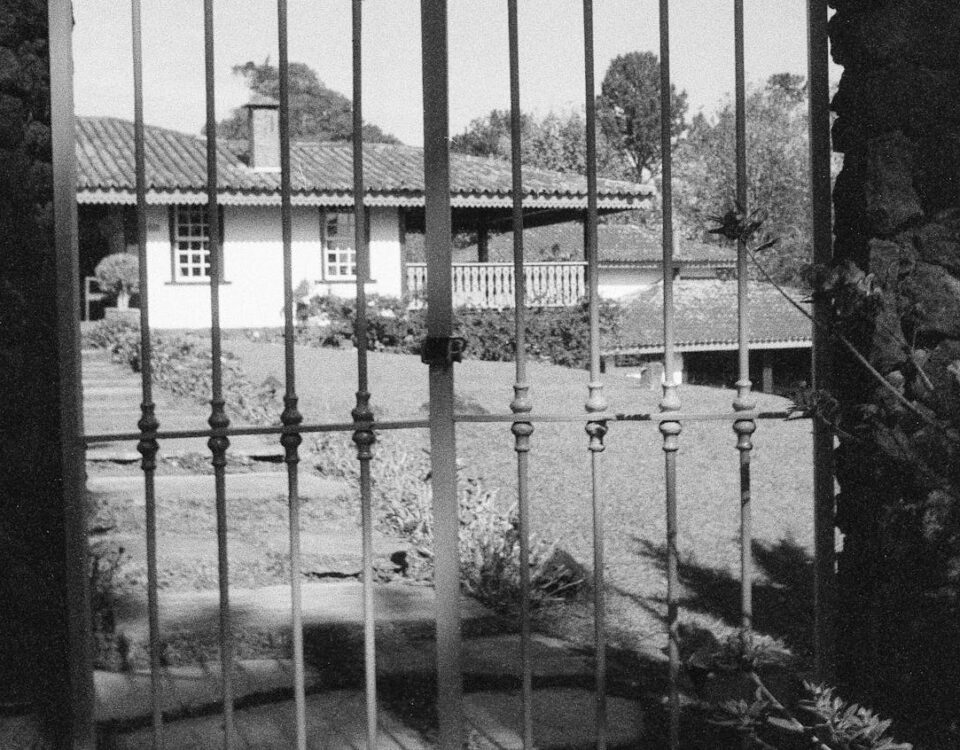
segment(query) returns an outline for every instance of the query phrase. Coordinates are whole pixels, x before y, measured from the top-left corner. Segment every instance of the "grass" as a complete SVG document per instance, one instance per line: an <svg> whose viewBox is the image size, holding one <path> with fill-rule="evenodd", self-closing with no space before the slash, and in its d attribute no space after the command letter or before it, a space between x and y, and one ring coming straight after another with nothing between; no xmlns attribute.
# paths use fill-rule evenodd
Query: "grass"
<svg viewBox="0 0 960 750"><path fill-rule="evenodd" d="M662 441L655 423L612 423L598 467L605 540L608 620L613 644L659 656L664 645L665 593L662 548L665 533ZM685 423L678 460L678 548L683 559L684 603L681 616L694 627L706 627L719 634L738 624L738 587L732 584L739 578L739 475L735 436L728 422ZM758 618L772 635L796 635L796 611L807 613L811 596L807 576L812 539L812 456L809 421L762 420L753 438L753 527L759 565L758 588L770 595L758 598ZM577 559L591 568L593 534L587 437L581 424L539 423L533 435L530 465L532 530L544 539L556 540ZM297 388L306 422L348 421L356 387L356 353L344 350L297 348ZM369 354L374 411L379 419L424 418L428 399L426 369L415 356ZM516 465L512 434L504 424L460 424L457 433L458 460L471 472L499 491L504 504L515 501ZM515 374L513 364L469 361L456 366L457 397L465 412L507 413ZM528 372L535 412L582 412L588 373L531 362ZM235 339L227 342L253 383L282 376L282 346ZM659 395L620 373L603 376L611 411L656 411ZM582 602L540 624L555 634L590 643L593 627L589 604ZM729 411L734 391L686 385L680 390L686 411ZM410 451L425 449L429 441L424 430L380 435L381 439L403 441ZM784 408L784 399L758 394L757 403L763 409ZM760 614L760 605L776 610ZM802 653L804 644L791 643Z"/></svg>

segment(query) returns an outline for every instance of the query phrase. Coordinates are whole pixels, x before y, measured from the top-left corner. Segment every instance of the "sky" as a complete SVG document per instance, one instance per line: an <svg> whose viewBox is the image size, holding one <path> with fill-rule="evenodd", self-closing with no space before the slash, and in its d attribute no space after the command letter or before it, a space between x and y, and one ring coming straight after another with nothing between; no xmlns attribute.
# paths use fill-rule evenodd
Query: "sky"
<svg viewBox="0 0 960 750"><path fill-rule="evenodd" d="M419 3L414 0L363 0L363 117L411 145L422 145L422 113ZM143 3L145 120L150 124L197 134L205 121L202 0L149 0ZM582 0L519 0L521 108L539 115L582 108L584 103ZM472 119L509 106L506 0L449 0L450 133L462 132ZM75 111L81 114L133 118L133 97L130 5L126 0L74 0ZM700 111L710 114L733 87L733 0L670 0L672 80L688 92L690 115ZM216 0L214 8L216 113L221 120L249 97L242 80L231 72L232 65L278 59L276 0ZM313 67L327 87L351 95L351 3L347 0L289 0L289 57ZM760 82L777 72L806 73L806 0L745 0L746 72L748 82ZM658 52L658 0L595 0L594 5L596 90L612 58L637 49ZM833 81L839 78L839 69L832 66Z"/></svg>

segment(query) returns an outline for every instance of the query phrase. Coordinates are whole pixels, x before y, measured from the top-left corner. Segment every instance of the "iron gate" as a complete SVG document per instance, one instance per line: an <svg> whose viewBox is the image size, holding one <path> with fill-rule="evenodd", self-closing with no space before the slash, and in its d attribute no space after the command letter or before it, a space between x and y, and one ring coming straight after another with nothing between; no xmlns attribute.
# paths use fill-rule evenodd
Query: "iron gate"
<svg viewBox="0 0 960 750"><path fill-rule="evenodd" d="M284 267L284 408L277 428L235 428L226 416L221 367L222 350L218 283L211 284L210 330L212 355L212 391L208 430L162 431L153 399L146 246L147 185L145 170L140 0L132 0L137 235L140 253L142 384L142 412L137 433L82 436L87 446L118 440L136 440L144 475L153 742L163 748L160 635L157 588L156 457L161 440L205 436L212 458L216 502L224 748L231 748L234 716L233 659L226 523L226 453L233 435L276 434L284 449L288 480L291 618L297 747L307 747L301 602L298 449L305 434L328 432L350 432L357 447L362 515L366 710L368 747L378 746L370 461L375 460L376 431L429 427L435 519L437 662L439 745L444 748L461 748L463 735L455 427L468 421L509 424L517 454L521 589L529 591L529 455L537 422L583 423L592 479L597 747L606 746L606 693L603 514L598 489L605 435L621 421L648 422L662 433L666 487L670 748L679 747L678 647L677 454L685 424L718 419L732 424L739 456L741 539L741 620L747 628L752 622L751 501L751 448L758 420L783 415L758 413L752 401L748 367L747 251L741 239L738 249L739 376L736 399L727 413L685 413L674 377L673 278L664 273L664 382L660 413L616 413L609 411L601 381L597 276L597 182L592 0L583 1L588 200L586 241L590 307L590 374L584 411L534 412L526 366L522 182L520 168L520 99L517 0L507 0L509 36L515 298L516 380L509 413L482 415L459 414L454 407L454 363L458 359L453 337L452 298L446 0L422 0L425 201L428 268L427 338L423 357L429 368L430 420L375 421L368 387L365 288L369 258L365 224L362 124L361 0L353 0L353 193L358 264L356 292L357 393L350 423L306 423L298 408L295 362L291 238L291 189L286 0L278 0L279 38L282 238ZM816 261L830 258L830 210L826 2L808 0L812 186ZM824 427L815 428L817 671L826 676L831 665L829 607L833 566L832 477L828 461L833 439ZM217 139L214 106L213 0L204 0L207 159L206 163L212 279L222 261L218 235ZM737 198L747 207L746 177L743 0L735 0L737 153ZM531 613L527 596L520 611L524 747L534 747L532 706ZM663 116L661 139L663 158L663 265L673 267L670 117ZM669 0L659 0L662 113L670 109ZM51 3L52 53L70 56L69 1ZM73 101L69 73L54 75L54 101ZM58 229L59 255L70 258L70 228ZM815 374L822 379L827 375L820 340L815 346ZM65 115L54 125L61 145L73 126ZM74 196L61 190L58 205L68 207Z"/></svg>

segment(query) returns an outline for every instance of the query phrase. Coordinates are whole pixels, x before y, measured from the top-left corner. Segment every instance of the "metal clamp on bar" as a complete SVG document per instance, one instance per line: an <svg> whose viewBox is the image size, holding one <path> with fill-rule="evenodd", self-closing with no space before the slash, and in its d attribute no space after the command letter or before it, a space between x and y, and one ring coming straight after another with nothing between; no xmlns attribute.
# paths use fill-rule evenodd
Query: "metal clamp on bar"
<svg viewBox="0 0 960 750"><path fill-rule="evenodd" d="M458 363L462 361L462 354L466 348L466 340L460 337L426 337L421 346L421 361L426 364L447 364Z"/></svg>

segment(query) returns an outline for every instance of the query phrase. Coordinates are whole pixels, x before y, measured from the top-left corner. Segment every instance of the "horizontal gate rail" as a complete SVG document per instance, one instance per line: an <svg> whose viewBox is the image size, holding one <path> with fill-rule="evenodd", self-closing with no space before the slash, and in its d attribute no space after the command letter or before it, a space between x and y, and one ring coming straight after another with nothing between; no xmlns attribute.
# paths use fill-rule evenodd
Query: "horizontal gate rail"
<svg viewBox="0 0 960 750"><path fill-rule="evenodd" d="M592 421L619 422L659 422L680 419L691 422L708 421L734 421L746 419L810 419L808 415L798 416L791 411L712 412L679 412L667 414L660 412L605 412L594 413L531 412L519 417L515 414L483 414L465 413L452 415L456 422L583 422ZM294 428L272 427L236 427L216 432L205 430L158 431L146 435L159 440L200 438L208 438L215 433L226 436L265 435L301 433L353 432L359 423L344 423L308 424ZM429 429L430 420L388 421L386 422L363 422L358 425L377 430ZM95 434L84 436L85 445L89 447L100 443L140 440L143 434L130 432Z"/></svg>
<svg viewBox="0 0 960 750"><path fill-rule="evenodd" d="M519 417L515 414L483 414L465 413L452 415L456 422L583 422L590 421L623 422L658 422L679 419L690 422L707 421L734 421L746 419L810 419L808 415L797 415L791 411L772 411L730 412L681 412L666 414L659 412L604 412L585 414L578 412L563 413L549 412L531 412ZM221 434L225 436L272 435L299 433L353 432L359 424L352 422L341 423L307 424L294 428L274 427L233 427L216 433L208 429L148 432L146 436L161 440L175 439L208 438L214 434ZM429 429L429 420L418 420L359 423L372 429L391 431L410 429ZM84 436L84 443L88 447L103 443L141 440L142 432L92 434Z"/></svg>

